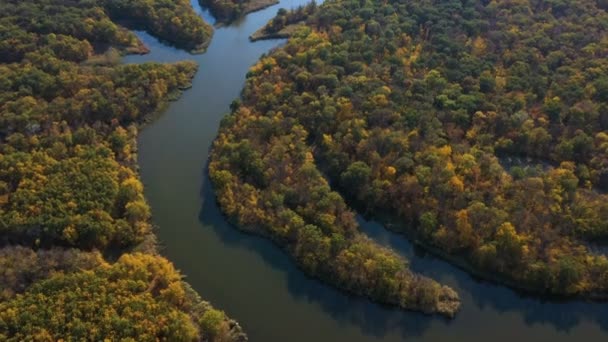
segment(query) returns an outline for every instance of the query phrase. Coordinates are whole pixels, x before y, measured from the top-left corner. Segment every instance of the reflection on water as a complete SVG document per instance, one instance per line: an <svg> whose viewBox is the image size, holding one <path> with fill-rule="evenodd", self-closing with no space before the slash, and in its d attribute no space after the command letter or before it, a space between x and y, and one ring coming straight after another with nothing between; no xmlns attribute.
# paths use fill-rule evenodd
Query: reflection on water
<svg viewBox="0 0 608 342"><path fill-rule="evenodd" d="M146 196L151 205L164 253L187 275L187 280L206 298L240 321L253 341L403 341L510 341L604 341L608 340L608 306L600 303L568 302L548 302L520 295L509 289L473 279L462 271L415 248L402 237L389 232L375 222L365 222L363 226L366 233L380 243L391 247L409 258L413 269L447 284L459 291L463 301L462 310L454 320L408 312L374 304L364 299L351 297L307 277L297 269L285 253L267 240L241 233L228 224L217 207L206 172L206 160L221 119L242 88L248 68L263 54L281 44L284 40L249 42L248 37L274 15L279 7L296 7L307 0L283 0L281 4L249 15L241 21L227 27L217 28L207 52L202 55L193 55L164 45L143 32L136 32L153 52L144 56L128 56L123 59L128 63L151 61L167 62L190 59L201 65L191 89L169 107L165 114L145 129L140 135L139 158ZM195 10L211 22L209 14L198 6L198 0L192 0Z"/></svg>

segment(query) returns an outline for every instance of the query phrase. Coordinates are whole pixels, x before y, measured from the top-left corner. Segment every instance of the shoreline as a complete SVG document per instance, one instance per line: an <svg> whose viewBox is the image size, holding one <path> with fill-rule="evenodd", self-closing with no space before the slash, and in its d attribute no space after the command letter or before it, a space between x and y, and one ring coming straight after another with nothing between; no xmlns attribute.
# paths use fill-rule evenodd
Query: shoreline
<svg viewBox="0 0 608 342"><path fill-rule="evenodd" d="M446 302L438 302L432 310L427 310L421 307L405 307L399 304L386 301L381 299L375 298L367 294L360 294L352 290L334 285L331 281L319 275L309 275L302 267L298 259L291 254L289 246L281 243L279 239L266 232L263 228L253 225L242 225L238 224L238 217L234 215L229 215L225 213L219 200L219 194L216 192L214 183L211 181L212 190L217 204L222 216L226 219L227 223L240 232L245 234L262 238L269 241L283 251L297 269L301 271L305 277L318 281L324 285L353 298L363 298L375 304L387 307L397 308L404 311L431 316L436 315L447 320L454 319L463 306L458 292L445 284L437 283L442 289L446 288L455 293L456 299L451 299ZM409 270L413 276L420 276L420 274ZM424 277L436 281L426 276L422 275ZM362 232L359 233L366 235Z"/></svg>
<svg viewBox="0 0 608 342"><path fill-rule="evenodd" d="M457 268L476 280L508 288L521 295L532 297L542 300L544 299L558 301L573 301L577 300L601 302L608 302L608 294L598 293L583 292L576 294L562 294L543 291L533 287L524 285L523 283L500 274L477 269L464 257L449 254L419 238L415 232L410 228L396 221L396 219L386 215L378 214L363 217L366 221L370 220L377 221L389 231L402 236L415 246L419 247L435 257Z"/></svg>
<svg viewBox="0 0 608 342"><path fill-rule="evenodd" d="M201 6L209 10L215 19L216 23L212 26L215 28L219 28L227 26L232 23L236 21L240 20L244 18L249 14L260 11L278 4L280 3L280 0L254 0L244 6L243 12L239 14L233 18L219 18L213 14L213 11L210 6L201 4Z"/></svg>
<svg viewBox="0 0 608 342"><path fill-rule="evenodd" d="M269 33L266 32L266 25L259 29L249 36L249 40L252 42L264 40L279 39L285 39L290 38L294 34L301 28L306 26L302 23L297 23L295 24L288 25L283 28L277 32Z"/></svg>

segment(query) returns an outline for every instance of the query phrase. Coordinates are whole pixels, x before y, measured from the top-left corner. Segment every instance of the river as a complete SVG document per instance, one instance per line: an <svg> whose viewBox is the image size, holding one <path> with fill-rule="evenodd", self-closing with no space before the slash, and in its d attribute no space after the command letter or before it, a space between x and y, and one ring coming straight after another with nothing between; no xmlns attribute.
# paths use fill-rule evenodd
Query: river
<svg viewBox="0 0 608 342"><path fill-rule="evenodd" d="M196 61L200 68L193 81L193 86L177 101L172 103L163 115L144 129L139 137L139 160L146 196L151 206L163 252L186 276L189 283L205 298L240 322L253 342L266 341L272 342L337 341L361 342L384 341L565 341L608 341L608 304L577 302L549 302L521 295L504 287L478 281L462 271L416 249L402 237L389 232L375 222L364 222L364 231L379 243L390 246L410 259L413 269L449 285L461 293L462 309L453 320L403 311L374 304L364 299L351 297L307 277L295 267L287 255L269 241L241 233L227 223L216 204L206 170L208 153L222 117L228 112L231 101L239 96L248 68L264 53L284 42L280 40L249 42L248 37L274 15L279 7L288 8L303 4L306 0L282 0L281 4L249 15L242 20L227 27L217 28L207 52L201 55L192 55L165 45L143 32L136 32L151 49L151 53L143 56L128 56L123 59L129 64L150 61L169 62L188 59ZM213 23L213 18L193 0L193 7L208 21Z"/></svg>

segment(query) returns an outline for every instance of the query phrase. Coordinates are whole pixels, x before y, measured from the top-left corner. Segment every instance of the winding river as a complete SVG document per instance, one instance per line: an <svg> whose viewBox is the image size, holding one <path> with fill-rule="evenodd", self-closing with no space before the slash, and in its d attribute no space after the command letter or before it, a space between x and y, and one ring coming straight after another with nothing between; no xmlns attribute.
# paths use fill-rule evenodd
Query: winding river
<svg viewBox="0 0 608 342"><path fill-rule="evenodd" d="M416 249L403 238L387 231L377 223L362 221L365 231L378 242L392 247L410 259L413 269L450 285L460 293L463 304L461 312L452 320L403 311L374 304L364 299L350 297L317 281L308 278L294 266L285 253L266 240L241 233L228 224L217 207L206 171L208 152L222 117L227 111L232 100L239 96L248 68L264 53L285 42L281 40L250 42L247 37L273 16L279 7L289 8L302 4L307 0L283 0L280 4L252 14L232 25L216 29L212 42L204 55L194 55L166 46L143 32L136 32L151 49L151 53L144 56L128 56L123 59L128 63L151 61L168 62L190 59L201 65L191 88L177 101L172 103L162 116L142 131L139 143L139 161L147 198L152 208L163 252L186 275L189 282L201 295L239 321L253 341L288 341L293 342L316 341L490 341L608 341L608 304L577 302L549 302L520 295L504 287L478 281L456 268ZM211 23L214 19L193 0L194 8Z"/></svg>

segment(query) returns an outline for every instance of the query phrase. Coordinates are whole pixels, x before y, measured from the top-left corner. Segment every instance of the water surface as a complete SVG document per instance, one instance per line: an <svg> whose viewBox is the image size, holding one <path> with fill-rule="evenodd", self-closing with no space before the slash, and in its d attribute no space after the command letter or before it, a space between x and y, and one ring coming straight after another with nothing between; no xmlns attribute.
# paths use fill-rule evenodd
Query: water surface
<svg viewBox="0 0 608 342"><path fill-rule="evenodd" d="M282 44L284 40L249 42L248 37L274 15L279 7L292 7L303 4L306 0L283 0L281 4L253 14L230 26L217 29L206 54L193 55L164 45L143 32L137 33L152 50L149 55L125 57L127 63L150 61L170 62L188 59L196 61L200 67L191 89L169 107L163 116L142 131L139 141L139 159L146 196L151 206L164 254L186 275L189 282L202 296L240 322L253 342L364 341L493 341L608 341L608 304L576 302L555 303L522 296L506 288L478 281L446 263L417 250L402 237L388 232L375 222L364 222L364 230L380 243L390 246L410 259L413 269L450 285L461 294L462 309L454 320L403 311L374 304L366 300L351 297L304 276L281 250L266 240L241 233L226 222L216 205L206 170L206 163L210 146L216 135L219 123L242 88L247 70L261 55ZM214 19L193 0L195 10L209 21Z"/></svg>

